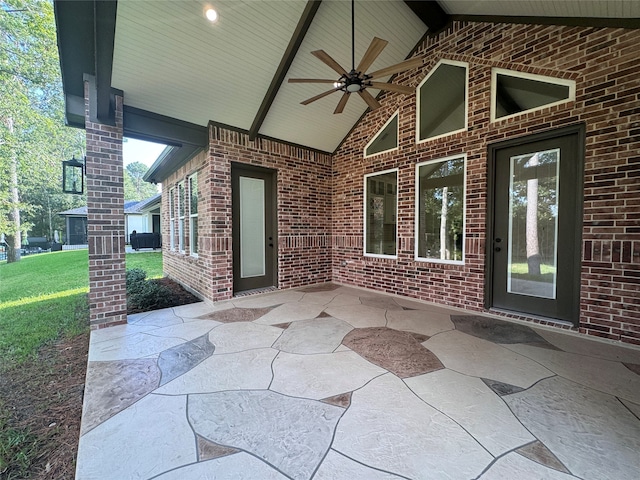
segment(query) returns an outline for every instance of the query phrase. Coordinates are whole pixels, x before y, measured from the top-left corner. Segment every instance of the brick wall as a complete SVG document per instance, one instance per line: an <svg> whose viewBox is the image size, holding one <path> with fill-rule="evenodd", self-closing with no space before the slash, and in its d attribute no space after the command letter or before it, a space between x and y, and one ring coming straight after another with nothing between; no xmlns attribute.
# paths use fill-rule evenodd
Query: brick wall
<svg viewBox="0 0 640 480"><path fill-rule="evenodd" d="M235 162L269 168L277 170L278 240L278 288L287 288L331 280L330 230L331 226L331 156L265 139L249 140L246 134L210 125L210 148L197 156L163 182L163 205L162 209L164 268L166 274L193 289L200 295L211 300L221 300L233 296L231 181L231 163ZM170 250L169 227L169 190L196 171L198 172L199 200L199 253L197 257L190 256L188 249L189 241L187 236L185 253Z"/></svg>
<svg viewBox="0 0 640 480"><path fill-rule="evenodd" d="M89 297L90 327L94 329L126 323L125 233L122 140L123 133L122 114L122 97L116 96L116 124L112 126L91 122L88 110L88 94L85 92L86 127L86 166L89 267ZM87 93L88 86L84 85Z"/></svg>
<svg viewBox="0 0 640 480"><path fill-rule="evenodd" d="M487 189L487 147L491 143L581 122L586 125L586 139L583 246L580 332L640 344L640 56L638 49L640 34L637 30L471 23L456 22L448 30L425 40L416 53L425 57L424 68L400 74L394 82L415 87L442 58L469 63L469 127L467 131L419 144L415 143L416 95L386 94L380 99L383 107L366 115L334 156L332 255L333 280L478 311L483 310L485 273L485 234ZM466 256L464 266L414 261L414 171L416 163L463 153L467 153ZM576 100L497 122L490 122L490 93L491 66L576 81ZM398 260L363 257L362 225L363 175L398 167ZM394 112L399 109L399 150L364 159L363 148ZM526 316L510 315L540 322Z"/></svg>

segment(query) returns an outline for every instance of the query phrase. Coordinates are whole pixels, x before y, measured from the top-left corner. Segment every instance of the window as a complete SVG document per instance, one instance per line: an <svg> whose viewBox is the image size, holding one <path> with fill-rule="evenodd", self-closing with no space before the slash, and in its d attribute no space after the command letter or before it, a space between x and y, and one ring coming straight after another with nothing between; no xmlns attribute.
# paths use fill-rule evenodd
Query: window
<svg viewBox="0 0 640 480"><path fill-rule="evenodd" d="M198 197L197 174L195 174L189 178L189 195L190 199L189 216L189 231L190 251L191 255L198 255Z"/></svg>
<svg viewBox="0 0 640 480"><path fill-rule="evenodd" d="M365 147L364 152L364 156L367 157L394 150L398 148L398 112L396 112L385 124Z"/></svg>
<svg viewBox="0 0 640 480"><path fill-rule="evenodd" d="M365 192L364 217L365 256L388 256L395 257L397 253L396 245L397 241L397 169L366 175L364 183Z"/></svg>
<svg viewBox="0 0 640 480"><path fill-rule="evenodd" d="M184 182L181 182L178 186L178 248L180 252L184 253L185 249L185 200L186 202L185 193L185 189Z"/></svg>
<svg viewBox="0 0 640 480"><path fill-rule="evenodd" d="M169 224L170 246L171 251L176 249L175 241L175 216L176 212L175 203L175 188L171 188L169 192L169 208L170 220Z"/></svg>
<svg viewBox="0 0 640 480"><path fill-rule="evenodd" d="M449 158L421 163L416 166L416 250L415 254L416 260L438 261L448 263L464 263L465 198L465 156L458 156Z"/></svg>
<svg viewBox="0 0 640 480"><path fill-rule="evenodd" d="M441 61L420 84L417 90L417 142L424 141L466 130L467 126L467 99L468 67L466 63L450 61Z"/></svg>
<svg viewBox="0 0 640 480"><path fill-rule="evenodd" d="M575 99L575 82L570 80L557 79L545 76L515 72L494 68L492 72L492 96L491 119L493 121L498 119L511 117L524 112L528 112L567 102Z"/></svg>

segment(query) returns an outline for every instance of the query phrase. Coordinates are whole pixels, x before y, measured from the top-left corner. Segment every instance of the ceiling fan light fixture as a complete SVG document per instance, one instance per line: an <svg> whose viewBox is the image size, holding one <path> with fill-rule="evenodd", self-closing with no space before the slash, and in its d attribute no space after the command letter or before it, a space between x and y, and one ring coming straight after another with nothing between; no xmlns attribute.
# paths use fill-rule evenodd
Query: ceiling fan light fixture
<svg viewBox="0 0 640 480"><path fill-rule="evenodd" d="M360 91L362 87L359 83L353 83L346 85L346 90L350 93L354 93Z"/></svg>

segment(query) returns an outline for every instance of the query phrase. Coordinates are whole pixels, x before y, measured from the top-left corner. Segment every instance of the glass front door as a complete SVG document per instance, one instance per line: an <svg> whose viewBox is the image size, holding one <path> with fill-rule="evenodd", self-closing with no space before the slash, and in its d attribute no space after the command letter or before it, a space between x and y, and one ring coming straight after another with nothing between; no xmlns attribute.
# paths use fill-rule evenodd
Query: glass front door
<svg viewBox="0 0 640 480"><path fill-rule="evenodd" d="M274 286L276 277L275 268L277 262L275 201L274 182L275 172L264 169L255 169L240 165L232 167L233 254L234 292Z"/></svg>
<svg viewBox="0 0 640 480"><path fill-rule="evenodd" d="M579 273L581 226L582 178L581 133L573 128L531 137L505 145L490 147L491 173L493 187L489 215L493 214L488 253L491 277L487 294L489 306L577 323L579 311Z"/></svg>

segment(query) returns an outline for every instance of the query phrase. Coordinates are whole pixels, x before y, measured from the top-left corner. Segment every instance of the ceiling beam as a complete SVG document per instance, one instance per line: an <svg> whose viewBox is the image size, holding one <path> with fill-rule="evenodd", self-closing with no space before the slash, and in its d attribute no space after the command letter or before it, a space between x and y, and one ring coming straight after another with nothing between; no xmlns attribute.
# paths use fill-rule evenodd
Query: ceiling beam
<svg viewBox="0 0 640 480"><path fill-rule="evenodd" d="M126 105L123 106L123 122L124 136L178 147L189 146L203 148L208 145L208 127L198 125Z"/></svg>
<svg viewBox="0 0 640 480"><path fill-rule="evenodd" d="M452 20L450 15L446 13L437 1L433 0L405 0L405 4L413 11L428 28L428 33L430 36L438 33L444 29Z"/></svg>
<svg viewBox="0 0 640 480"><path fill-rule="evenodd" d="M491 23L501 23L524 24L585 27L608 28L617 28L640 29L640 18L618 18L586 17L558 17L536 16L515 16L493 15L451 15L452 21L461 21Z"/></svg>
<svg viewBox="0 0 640 480"><path fill-rule="evenodd" d="M249 139L254 140L258 135L260 129L292 63L307 32L320 5L322 0L309 0L306 5L301 17L272 80L251 126L249 132Z"/></svg>

